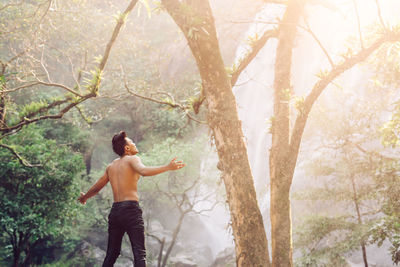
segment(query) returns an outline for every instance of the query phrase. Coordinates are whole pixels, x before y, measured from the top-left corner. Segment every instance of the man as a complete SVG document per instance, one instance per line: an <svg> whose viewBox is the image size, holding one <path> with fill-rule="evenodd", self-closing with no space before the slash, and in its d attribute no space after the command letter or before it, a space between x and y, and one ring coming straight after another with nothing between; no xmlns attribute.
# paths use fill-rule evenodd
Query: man
<svg viewBox="0 0 400 267"><path fill-rule="evenodd" d="M108 218L108 242L107 253L102 267L113 266L120 253L122 238L126 231L130 240L134 256L134 266L139 267L146 266L146 258L144 230L144 225L137 190L137 182L141 176L153 176L167 171L181 169L186 165L175 158L168 164L164 166L152 167L146 167L136 155L139 152L132 140L126 137L126 133L122 131L113 137L112 141L113 151L121 157L112 162L107 168L103 176L90 188L86 194L82 193L78 199L83 205L91 197L96 195L109 181L112 187L114 202Z"/></svg>

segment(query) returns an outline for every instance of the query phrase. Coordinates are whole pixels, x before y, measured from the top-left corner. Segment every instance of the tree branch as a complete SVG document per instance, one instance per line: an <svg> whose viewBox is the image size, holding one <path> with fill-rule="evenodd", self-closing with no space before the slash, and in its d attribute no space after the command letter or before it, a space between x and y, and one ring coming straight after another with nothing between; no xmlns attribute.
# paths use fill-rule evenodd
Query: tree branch
<svg viewBox="0 0 400 267"><path fill-rule="evenodd" d="M359 144L352 142L349 141L347 142L354 146L360 151L365 154L372 156L379 157L377 158L393 161L398 161L398 159L396 158L386 156L379 153L375 151L369 151L365 149Z"/></svg>
<svg viewBox="0 0 400 267"><path fill-rule="evenodd" d="M101 81L101 75L108 60L111 49L114 44L123 24L124 24L126 17L132 10L136 4L138 0L132 0L128 6L118 19L117 24L114 29L111 37L107 45L101 61L99 64L94 81L88 87L89 93L82 95L74 90L62 84L44 82L38 79L38 81L23 85L3 92L10 92L40 84L42 85L58 87L68 91L78 97L56 114L42 116L32 119L29 118L43 111L48 111L53 108L72 100L69 96L64 99L56 101L41 109L37 112L30 114L28 118L24 118L13 126L0 128L0 132L2 132L0 139L4 138L5 136L18 131L24 126L28 124L47 119L58 119L63 117L65 113L84 101L90 98L96 97ZM47 8L47 12L52 0L50 0ZM24 54L27 51L23 51ZM42 60L41 62L43 67Z"/></svg>
<svg viewBox="0 0 400 267"><path fill-rule="evenodd" d="M42 166L39 164L32 164L30 163L25 159L21 156L19 154L13 147L7 145L0 142L0 147L2 147L8 149L19 161L23 166L33 168L31 167L35 167Z"/></svg>
<svg viewBox="0 0 400 267"><path fill-rule="evenodd" d="M300 28L305 30L306 31L311 34L311 35L320 47L326 56L332 67L333 69L334 65L333 61L328 52L322 44L318 38L313 31L312 31L310 26L307 20L304 17L304 21L306 25L306 28L302 27L299 25Z"/></svg>
<svg viewBox="0 0 400 267"><path fill-rule="evenodd" d="M8 93L16 91L22 89L30 87L37 85L42 85L52 87L58 87L63 89L77 96L82 97L84 97L83 96L74 90L62 84L54 83L50 83L42 81L38 79L37 80L37 81L26 84L13 88L2 91L2 93Z"/></svg>
<svg viewBox="0 0 400 267"><path fill-rule="evenodd" d="M364 49L363 39L362 37L361 24L360 20L359 13L357 5L356 0L353 0L353 2L355 10L357 21L358 26L358 30L360 42L361 48Z"/></svg>
<svg viewBox="0 0 400 267"><path fill-rule="evenodd" d="M125 87L127 91L129 94L142 99L156 103L163 105L166 105L172 108L177 108L181 110L188 118L198 123L202 124L206 124L207 122L199 120L192 116L189 112L189 107L175 102L173 97L169 97L172 101L171 102L163 100L160 100L155 98L142 95L135 92L129 88L126 82L125 83Z"/></svg>
<svg viewBox="0 0 400 267"><path fill-rule="evenodd" d="M74 90L62 84L54 83L50 83L44 82L40 80L38 80L38 84L51 87L58 87L63 89L77 96L82 97L84 96Z"/></svg>
<svg viewBox="0 0 400 267"><path fill-rule="evenodd" d="M381 24L384 29L386 29L386 26L383 19L381 12L380 6L378 0L375 0L376 3L378 16Z"/></svg>
<svg viewBox="0 0 400 267"><path fill-rule="evenodd" d="M263 33L263 35L252 44L252 49L244 58L240 59L239 63L237 67L233 66L234 71L231 75L231 86L233 87L236 83L239 77L242 72L250 63L257 55L259 52L265 45L270 38L276 38L277 36L277 30L273 29L275 30L268 30Z"/></svg>
<svg viewBox="0 0 400 267"><path fill-rule="evenodd" d="M23 1L20 1L16 3L10 3L5 5L1 7L0 6L0 11L2 11L7 8L10 7L14 6L18 6L22 4L24 1L25 0L21 0Z"/></svg>
<svg viewBox="0 0 400 267"><path fill-rule="evenodd" d="M316 83L311 91L305 100L299 111L293 129L290 140L290 155L296 155L291 159L295 162L297 161L297 157L302 135L304 131L305 125L312 107L315 102L320 95L327 86L335 79L340 75L357 64L363 61L374 52L381 47L384 43L391 42L396 42L400 41L400 32L386 32L384 35L373 43L367 48L362 49L356 54L352 56L348 57L340 64L336 65L332 68L330 72L322 76L320 80Z"/></svg>
<svg viewBox="0 0 400 267"><path fill-rule="evenodd" d="M73 102L68 105L62 109L59 113L51 115L46 115L42 116L32 119L26 118L26 117L16 124L12 126L1 128L0 127L0 132L3 132L4 134L0 136L0 140L1 139L6 136L6 134L14 130L18 130L22 128L24 126L41 120L50 119L59 119L63 117L68 111L79 104L88 99L96 96L96 94L92 92ZM58 104L62 102L65 103L70 100L66 99L58 101L51 103L55 106L60 105Z"/></svg>
<svg viewBox="0 0 400 267"><path fill-rule="evenodd" d="M112 36L107 45L101 61L99 65L99 70L102 71L104 70L106 64L112 47L115 42L118 35L120 31L122 26L125 22L127 15L132 11L136 4L138 0L132 0L128 6L123 13L122 13L117 21L117 25L116 25L112 34Z"/></svg>

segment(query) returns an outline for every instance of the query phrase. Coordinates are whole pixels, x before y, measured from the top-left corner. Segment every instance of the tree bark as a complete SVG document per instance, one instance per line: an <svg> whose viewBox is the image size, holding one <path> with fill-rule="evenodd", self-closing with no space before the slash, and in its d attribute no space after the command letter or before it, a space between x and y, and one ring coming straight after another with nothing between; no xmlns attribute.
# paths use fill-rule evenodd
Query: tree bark
<svg viewBox="0 0 400 267"><path fill-rule="evenodd" d="M274 115L272 121L272 143L270 153L270 175L271 187L270 191L271 197L270 209L271 225L272 255L272 266L277 266L281 267L292 266L292 238L290 200L289 194L296 162L291 159L289 135L290 131L289 126L289 103L291 91L291 77L292 55L297 25L303 9L304 4L302 0L290 0L279 28L278 41L275 66L274 93Z"/></svg>
<svg viewBox="0 0 400 267"><path fill-rule="evenodd" d="M228 76L221 56L211 9L208 1L188 0L163 0L162 2L168 12L183 32L194 56L201 76L204 95L208 104L208 124L212 131L220 161L218 165L222 172L222 176L225 186L231 215L232 227L235 244L237 266L270 266L267 240L261 214L258 205L244 138L236 107L236 103Z"/></svg>

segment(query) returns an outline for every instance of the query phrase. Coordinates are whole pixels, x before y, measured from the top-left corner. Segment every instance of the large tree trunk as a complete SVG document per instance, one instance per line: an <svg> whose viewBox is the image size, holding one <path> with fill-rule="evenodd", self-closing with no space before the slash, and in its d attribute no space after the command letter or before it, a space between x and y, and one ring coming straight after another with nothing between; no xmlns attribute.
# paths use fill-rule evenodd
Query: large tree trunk
<svg viewBox="0 0 400 267"><path fill-rule="evenodd" d="M240 121L237 114L236 103L220 52L214 21L208 1L188 0L184 1L172 0L163 0L164 5L169 13L183 32L195 58L201 75L204 95L208 104L208 122L213 134L219 158L219 167L222 171L222 176L225 184L231 216L233 233L235 241L237 266L270 266L267 240L261 214L258 205L246 148Z"/></svg>
<svg viewBox="0 0 400 267"><path fill-rule="evenodd" d="M289 138L290 134L289 123L289 103L291 91L291 70L292 54L296 32L296 27L303 9L304 2L300 0L290 0L279 28L278 42L275 66L274 95L274 114L272 124L272 144L270 154L270 158L271 202L270 206L272 251L272 266L277 266L281 267L292 266L292 238L290 201L289 197L295 163L292 159L293 155L290 154L290 142Z"/></svg>

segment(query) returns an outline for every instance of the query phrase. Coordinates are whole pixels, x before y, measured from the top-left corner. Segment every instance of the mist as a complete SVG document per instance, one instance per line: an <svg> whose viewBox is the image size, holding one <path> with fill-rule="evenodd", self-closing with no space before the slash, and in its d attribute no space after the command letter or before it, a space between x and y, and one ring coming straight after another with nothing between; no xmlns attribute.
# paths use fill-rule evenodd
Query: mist
<svg viewBox="0 0 400 267"><path fill-rule="evenodd" d="M207 267L242 266L394 266L400 261L399 192L399 114L400 2L395 0L257 1L228 0L194 1L163 0L159 1L13 1L1 1L0 82L0 133L1 213L0 266L101 266L107 253L109 214L115 202L115 189L108 183L82 206L78 200L80 193L89 195L90 189L121 156L113 152L111 140L115 134L125 131L139 149L137 154L144 166L166 167L176 157L187 165L180 170L164 171L157 176L142 176L137 183L139 204L143 211L147 266ZM114 266L132 266L135 262L129 238L126 234L122 240L121 252Z"/></svg>

